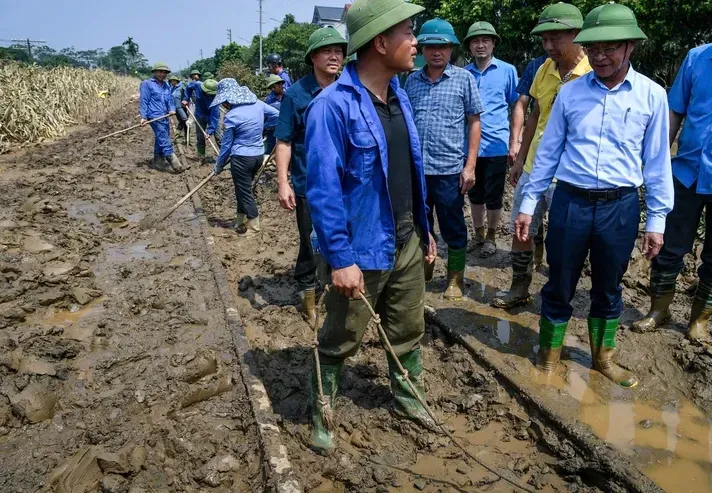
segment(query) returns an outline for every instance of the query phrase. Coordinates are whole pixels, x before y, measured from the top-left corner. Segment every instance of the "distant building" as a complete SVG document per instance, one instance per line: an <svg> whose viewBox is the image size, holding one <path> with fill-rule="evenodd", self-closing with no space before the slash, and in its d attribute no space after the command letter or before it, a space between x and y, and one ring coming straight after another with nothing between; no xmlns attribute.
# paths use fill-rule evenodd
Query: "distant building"
<svg viewBox="0 0 712 493"><path fill-rule="evenodd" d="M348 39L347 35L345 19L346 14L351 5L346 3L344 7L337 7L315 6L312 23L320 26L321 27L334 27L344 38Z"/></svg>

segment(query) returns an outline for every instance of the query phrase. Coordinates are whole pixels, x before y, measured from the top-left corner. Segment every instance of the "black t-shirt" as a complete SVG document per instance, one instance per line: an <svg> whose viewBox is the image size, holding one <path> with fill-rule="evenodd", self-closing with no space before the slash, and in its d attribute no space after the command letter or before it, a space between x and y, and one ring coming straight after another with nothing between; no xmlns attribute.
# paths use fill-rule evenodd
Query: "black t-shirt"
<svg viewBox="0 0 712 493"><path fill-rule="evenodd" d="M384 131L388 150L388 188L393 211L396 234L396 246L402 246L409 240L414 230L414 220L413 213L414 203L413 196L415 175L410 144L410 139L404 115L400 107L397 95L389 85L388 94L388 103L383 103L372 93L368 91L377 113Z"/></svg>

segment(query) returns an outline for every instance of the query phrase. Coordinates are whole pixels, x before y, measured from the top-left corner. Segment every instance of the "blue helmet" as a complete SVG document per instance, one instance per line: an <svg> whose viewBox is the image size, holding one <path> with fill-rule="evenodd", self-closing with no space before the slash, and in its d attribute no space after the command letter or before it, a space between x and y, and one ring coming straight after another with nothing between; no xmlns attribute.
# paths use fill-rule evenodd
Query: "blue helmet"
<svg viewBox="0 0 712 493"><path fill-rule="evenodd" d="M439 18L435 18L424 23L421 28L417 40L420 45L445 44L460 45L460 43L456 36L452 25L448 22Z"/></svg>

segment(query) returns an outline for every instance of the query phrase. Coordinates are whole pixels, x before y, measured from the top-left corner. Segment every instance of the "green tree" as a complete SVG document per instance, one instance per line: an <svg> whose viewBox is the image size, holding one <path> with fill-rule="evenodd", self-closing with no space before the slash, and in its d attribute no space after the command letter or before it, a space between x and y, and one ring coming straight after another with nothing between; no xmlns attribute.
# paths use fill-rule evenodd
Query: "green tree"
<svg viewBox="0 0 712 493"><path fill-rule="evenodd" d="M235 42L232 42L227 45L225 45L215 50L215 54L214 58L216 64L219 68L224 62L231 61L238 62L244 64L248 61L248 54L249 50L248 47L239 45Z"/></svg>
<svg viewBox="0 0 712 493"><path fill-rule="evenodd" d="M256 75L245 65L238 61L230 60L223 63L220 67L217 74L219 79L228 78L234 78L241 85L247 86L251 91L261 98L265 97L268 92L266 88L266 78L261 75Z"/></svg>

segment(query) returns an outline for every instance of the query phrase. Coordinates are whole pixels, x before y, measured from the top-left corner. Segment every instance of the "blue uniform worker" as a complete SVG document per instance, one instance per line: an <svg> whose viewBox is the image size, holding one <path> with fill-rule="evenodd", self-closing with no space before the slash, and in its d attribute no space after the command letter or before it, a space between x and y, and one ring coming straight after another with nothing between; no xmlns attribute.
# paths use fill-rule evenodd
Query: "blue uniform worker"
<svg viewBox="0 0 712 493"><path fill-rule="evenodd" d="M197 122L203 129L208 136L214 136L219 148L221 139L221 133L219 128L220 112L219 105L211 106L217 90L217 82L213 79L208 79L202 82L195 81L188 84L183 99L184 104L193 99L195 106L194 112ZM196 146L197 152L200 157L205 157L205 137L201 131L197 129L196 134Z"/></svg>
<svg viewBox="0 0 712 493"><path fill-rule="evenodd" d="M172 89L172 96L174 104L176 108L176 118L178 123L177 128L183 136L184 140L185 140L187 129L187 114L185 110L181 105L186 85L177 76L171 75L169 78L169 83Z"/></svg>
<svg viewBox="0 0 712 493"><path fill-rule="evenodd" d="M673 143L684 117L684 124L680 133L677 154L672 162L674 179L675 201L672 212L667 216L664 243L659 255L653 261L650 281L651 309L645 317L634 324L634 328L640 331L651 330L670 319L669 306L674 296L677 277L684 265L684 255L692 251L703 209L706 209L705 241L701 257L702 263L698 270L699 281L688 325L688 338L700 341L709 339L708 321L712 313L712 244L708 243L712 235L712 44L705 44L691 50L687 55L678 73L668 97L671 124L670 141Z"/></svg>
<svg viewBox="0 0 712 493"><path fill-rule="evenodd" d="M640 216L638 188L645 183L647 215L646 230L643 245L647 258L654 257L661 246L666 217L673 205L673 184L669 151L669 128L667 94L663 88L633 69L629 61L636 40L648 39L639 28L633 12L623 5L611 3L594 9L588 14L575 42L584 46L593 70L580 78L563 85L555 102L535 158L534 166L515 225L516 233L520 241L526 241L529 224L538 202L555 176L558 181L549 213L549 233L546 239L547 258L550 268L550 278L541 293L540 346L537 366L547 372L553 371L558 363L568 322L572 314L571 304L586 258L590 258L592 287L588 327L594 368L621 386L630 387L637 385L637 377L614 362L616 334L622 309L621 282L637 239Z"/></svg>
<svg viewBox="0 0 712 493"><path fill-rule="evenodd" d="M264 102L278 110L280 110L281 104L284 94L286 82L277 75L270 75L267 80L267 88L270 89L270 93L265 98ZM272 152L276 145L275 130L275 126L265 126L265 137L264 152L267 156Z"/></svg>

